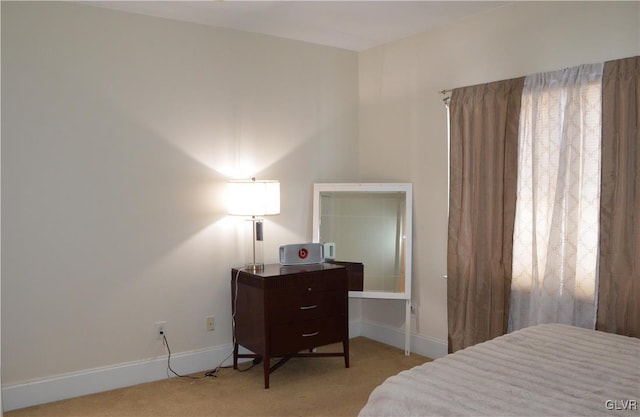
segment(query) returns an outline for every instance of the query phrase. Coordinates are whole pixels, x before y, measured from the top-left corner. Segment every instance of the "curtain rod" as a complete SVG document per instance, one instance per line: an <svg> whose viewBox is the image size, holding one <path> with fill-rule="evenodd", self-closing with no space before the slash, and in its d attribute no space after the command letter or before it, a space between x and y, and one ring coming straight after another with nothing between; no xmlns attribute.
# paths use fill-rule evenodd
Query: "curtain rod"
<svg viewBox="0 0 640 417"><path fill-rule="evenodd" d="M446 96L448 94L452 92L452 90L450 89L444 89L438 92L441 93L439 94L445 95L445 97L442 99L444 103L445 107L449 108L448 107L449 101L451 97L452 96Z"/></svg>

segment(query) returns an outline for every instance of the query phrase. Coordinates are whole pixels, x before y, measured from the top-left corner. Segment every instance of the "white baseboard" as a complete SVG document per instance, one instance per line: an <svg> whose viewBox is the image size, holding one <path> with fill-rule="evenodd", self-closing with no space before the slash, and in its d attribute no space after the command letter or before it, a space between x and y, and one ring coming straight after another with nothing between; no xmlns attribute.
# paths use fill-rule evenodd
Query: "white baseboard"
<svg viewBox="0 0 640 417"><path fill-rule="evenodd" d="M350 321L349 324L349 339L354 338L362 335L362 327L361 322L362 321L359 320L355 321Z"/></svg>
<svg viewBox="0 0 640 417"><path fill-rule="evenodd" d="M3 386L2 391L4 411L8 411L31 406L110 390L164 379L168 378L167 371L167 356L163 357L76 372L19 384ZM227 356L232 352L232 345L228 344L207 349L175 354L171 356L171 368L181 374L189 374L214 369L224 360L226 365L232 364L232 358Z"/></svg>
<svg viewBox="0 0 640 417"><path fill-rule="evenodd" d="M405 334L404 329L362 320L360 324L361 326L361 336L405 350ZM447 341L419 335L412 334L410 341L410 351L414 353L434 359L446 356L448 352L448 345Z"/></svg>
<svg viewBox="0 0 640 417"><path fill-rule="evenodd" d="M167 378L167 356L158 358L81 371L14 385L2 386L2 403L5 412L22 408L99 392L160 380ZM231 364L232 344L227 344L211 348L171 355L171 364L173 369L182 374L189 374L213 369L224 360L225 365ZM358 320L349 322L349 338L362 336L404 349L404 332L400 329ZM413 334L411 351L432 358L443 356L448 352L446 342Z"/></svg>

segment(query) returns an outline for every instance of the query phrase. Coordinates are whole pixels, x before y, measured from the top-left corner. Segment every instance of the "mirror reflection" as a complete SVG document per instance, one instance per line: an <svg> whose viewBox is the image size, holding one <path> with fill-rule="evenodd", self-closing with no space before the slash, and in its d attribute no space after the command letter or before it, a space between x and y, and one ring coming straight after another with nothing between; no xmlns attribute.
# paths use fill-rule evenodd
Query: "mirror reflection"
<svg viewBox="0 0 640 417"><path fill-rule="evenodd" d="M408 298L410 293L411 215L411 185L403 183L391 184L314 184L314 241L325 243L335 242L335 261L361 262L364 267L363 293L350 293L351 296L386 298L385 294L391 298Z"/></svg>
<svg viewBox="0 0 640 417"><path fill-rule="evenodd" d="M404 272L404 262L405 198L404 193L394 192L333 192L328 191L320 193L321 216L320 221L320 242L334 242L336 246L336 260L361 262L364 266L364 291L404 292L405 279Z"/></svg>

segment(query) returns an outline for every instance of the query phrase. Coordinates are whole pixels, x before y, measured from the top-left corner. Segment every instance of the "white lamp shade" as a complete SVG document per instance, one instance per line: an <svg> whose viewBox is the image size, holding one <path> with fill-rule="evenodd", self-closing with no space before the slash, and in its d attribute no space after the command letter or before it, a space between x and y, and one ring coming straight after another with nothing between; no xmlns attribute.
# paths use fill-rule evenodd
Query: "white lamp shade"
<svg viewBox="0 0 640 417"><path fill-rule="evenodd" d="M252 216L256 216L275 215L280 213L280 185L279 181L271 180L233 180L228 182L229 194L229 200L228 213L233 215Z"/></svg>

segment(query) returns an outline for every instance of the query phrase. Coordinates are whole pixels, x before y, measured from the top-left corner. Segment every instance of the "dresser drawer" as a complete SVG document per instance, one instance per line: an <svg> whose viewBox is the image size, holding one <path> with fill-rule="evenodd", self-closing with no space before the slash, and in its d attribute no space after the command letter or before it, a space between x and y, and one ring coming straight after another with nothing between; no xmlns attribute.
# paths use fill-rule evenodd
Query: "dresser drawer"
<svg viewBox="0 0 640 417"><path fill-rule="evenodd" d="M304 321L333 316L345 316L347 307L346 295L344 291L336 291L306 292L300 293L296 291L287 290L274 292L269 298L269 319L272 324L284 324L299 321Z"/></svg>
<svg viewBox="0 0 640 417"><path fill-rule="evenodd" d="M266 282L266 288L270 291L293 290L302 293L323 291L336 290L346 290L348 284L346 276L346 269L341 270L312 272L301 274L296 274L279 277L269 278Z"/></svg>
<svg viewBox="0 0 640 417"><path fill-rule="evenodd" d="M345 317L334 316L319 319L280 325L275 325L271 327L270 334L270 352L272 356L282 356L343 340L345 336Z"/></svg>

